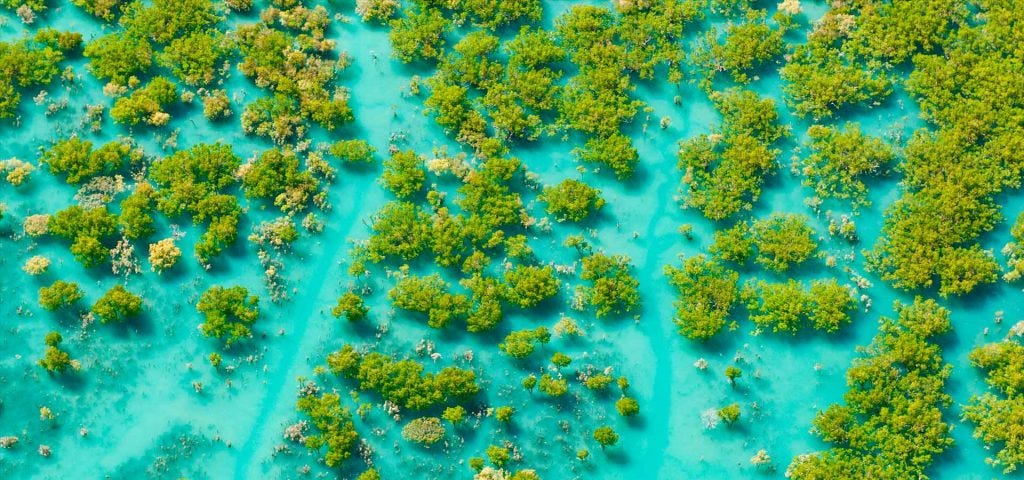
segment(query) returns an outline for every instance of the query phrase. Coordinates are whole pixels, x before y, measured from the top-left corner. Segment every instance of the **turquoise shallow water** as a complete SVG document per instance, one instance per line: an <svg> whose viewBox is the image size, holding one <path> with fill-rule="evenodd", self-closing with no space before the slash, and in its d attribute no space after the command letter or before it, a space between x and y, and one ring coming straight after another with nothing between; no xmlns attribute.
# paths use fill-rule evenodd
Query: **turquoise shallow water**
<svg viewBox="0 0 1024 480"><path fill-rule="evenodd" d="M0 224L0 435L18 434L23 445L0 453L0 478L303 478L298 469L311 464L314 473L329 473L301 448L275 453L285 427L298 419L295 409L296 378L310 375L327 353L346 343L372 340L375 327L342 324L327 312L348 279L345 273L351 240L367 237L366 219L391 197L374 181L380 169L341 169L328 197L333 208L326 216L327 228L321 235L301 238L285 262L291 300L273 305L267 300L251 348L232 351L226 362L238 366L230 375L211 371L204 358L215 346L195 329L201 320L192 304L209 285L235 283L263 293L262 272L251 246L242 241L209 273L190 262L163 277L148 273L131 278L129 288L143 295L147 308L143 319L125 327L95 326L82 330L73 316L47 313L37 306L36 290L58 278L76 279L93 299L116 282L109 274L83 270L60 241L17 236L21 217L58 210L71 203L75 191L40 168L23 188L0 187L9 214ZM853 326L833 336L750 335L750 323L703 346L677 336L672 320L674 294L663 278L662 267L706 249L715 226L693 211L681 211L676 200L681 174L676 168L677 141L708 131L719 121L710 103L698 89L641 82L636 94L654 109L627 128L643 159L637 176L623 184L606 174L587 175L587 181L601 189L609 204L587 227L596 230L595 247L632 257L641 286L643 308L638 320L599 320L568 310L569 288L534 315L508 314L503 329L519 329L569 313L589 332L586 341L556 340L541 352L567 351L583 364L608 365L629 378L643 414L629 422L618 417L605 401L583 394L580 402L554 402L531 397L515 385L529 371L493 349L504 333L476 336L456 331L435 332L420 322L392 312L383 295L388 283L379 277L370 320L390 327L381 340L386 349L410 355L421 339L432 339L447 364L470 348L482 373L488 403L514 405L518 411L514 427L498 427L490 420L479 431L464 430L444 448L421 449L399 439L400 426L376 410L356 426L376 451L375 462L386 478L470 478L466 460L497 440L511 439L522 448L523 465L536 469L544 479L597 478L780 478L792 456L826 447L808 432L814 413L843 396L844 375L857 346L869 343L880 315L891 314L893 300L910 300L863 270L860 254L850 268L871 280L872 310L856 315ZM412 75L429 73L391 61L386 29L365 25L354 19L333 25L329 34L355 60L340 82L352 90L356 122L331 136L316 131L315 138L363 137L384 152L394 133L405 134L404 146L425 154L438 147L461 150L421 112L421 99L402 95ZM929 472L937 479L999 478L1001 474L983 463L987 452L970 435L971 427L956 420L961 404L986 387L967 361L967 352L984 341L1000 338L1024 313L1020 289L1002 284L944 303L953 310L954 332L943 339L946 360L955 366L948 390L955 400L946 417L955 424L955 444ZM49 117L30 102L37 90L24 91L20 128L0 123L0 157L35 161L39 147L74 132L84 104L109 103L79 58L70 60L82 81L68 91L56 82L47 88L50 98L68 98L68 109ZM242 134L235 119L211 125L196 106L178 106L171 127L131 131L151 156L167 154L160 146L170 131L179 129L178 148L219 140L231 143L243 159L271 145ZM545 185L577 175L571 150L579 144L555 138L513 150ZM900 193L896 177L872 183L872 205L856 217L861 243L851 246L822 237L824 249L841 254L871 246L879 234L882 210ZM879 107L847 112L869 132L882 135L919 126L913 102L900 93ZM768 183L755 212L786 211L812 214L802 201L811 194L785 166ZM67 348L85 365L81 374L51 379L34 362L43 354L42 335L54 328L65 332ZM66 2L60 2L37 24L81 31L88 41L104 29ZM620 445L594 454L586 464L564 460L584 445L584 433L605 422L617 427ZM553 233L531 236L531 244L546 260L569 264L576 255L560 246L563 235L576 229L558 225ZM737 428L704 429L701 412L735 401L742 404L746 418ZM20 273L26 258L41 252L55 260L50 272L37 279ZM769 68L752 88L782 104L778 76ZM226 88L250 101L264 94L235 71ZM734 391L719 373L739 356L746 374ZM754 471L748 459L763 447L775 458L776 471ZM784 164L809 124L782 111L797 137L784 144ZM1014 192L1000 199L1007 219L1024 210L1024 197ZM843 274L818 262L800 270L801 279ZM985 236L985 247L998 250L1009 238L1007 225ZM18 38L23 27L6 12L0 38ZM127 132L108 122L100 135L82 134L100 143ZM547 23L575 1L547 1ZM254 204L241 231L270 214ZM694 224L694 241L684 240L676 230L682 223ZM51 445L54 455L44 459L34 452L37 444ZM351 16L351 2L334 2L328 7ZM56 412L56 421L39 420L41 405ZM809 16L820 15L825 5L807 1ZM692 366L699 357L711 363L706 373ZM1002 309L1007 320L998 326L992 319ZM673 121L664 131L657 124L664 115ZM205 385L202 395L192 390L195 380ZM354 467L339 474L346 479L361 469ZM827 224L822 216L814 224L821 233ZM570 434L557 424L570 419Z"/></svg>

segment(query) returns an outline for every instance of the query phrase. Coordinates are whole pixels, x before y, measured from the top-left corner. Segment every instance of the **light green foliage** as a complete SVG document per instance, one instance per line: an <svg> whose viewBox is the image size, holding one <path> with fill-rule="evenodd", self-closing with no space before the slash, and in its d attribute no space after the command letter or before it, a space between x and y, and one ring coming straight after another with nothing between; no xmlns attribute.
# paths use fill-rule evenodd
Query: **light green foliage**
<svg viewBox="0 0 1024 480"><path fill-rule="evenodd" d="M471 370L466 370L455 367L446 367L436 374L424 372L423 365L411 359L397 360L377 352L372 352L364 355L356 352L351 345L347 345L340 350L328 356L328 364L334 373L358 380L360 391L377 391L382 398L404 408L415 410L425 409L454 400L465 399L479 392L480 388L476 383L476 374Z"/></svg>
<svg viewBox="0 0 1024 480"><path fill-rule="evenodd" d="M799 116L810 116L816 119L829 118L841 107L861 104L870 100L880 100L892 94L891 80L884 71L866 69L844 57L839 49L824 41L812 41L806 44L796 46L787 63L780 71L783 81L783 90L786 95L787 105Z"/></svg>
<svg viewBox="0 0 1024 480"><path fill-rule="evenodd" d="M808 224L804 215L775 213L765 219L754 220L750 229L753 243L757 251L755 262L770 270L778 272L785 272L793 265L804 262L818 249L814 237L814 232Z"/></svg>
<svg viewBox="0 0 1024 480"><path fill-rule="evenodd" d="M546 213L553 215L559 220L581 221L587 217L593 212L601 209L605 203L604 199L600 197L600 191L581 181L572 179L567 179L554 186L545 187L539 199L547 203Z"/></svg>
<svg viewBox="0 0 1024 480"><path fill-rule="evenodd" d="M511 460L511 454L508 448L494 445L489 445L486 450L486 454L491 463L499 467L503 466Z"/></svg>
<svg viewBox="0 0 1024 480"><path fill-rule="evenodd" d="M335 393L325 393L318 395L314 394L301 396L297 402L297 410L308 416L317 433L305 436L305 446L311 450L319 450L327 446L326 452L323 457L324 464L329 467L336 467L351 456L358 437L349 409L341 406L341 397Z"/></svg>
<svg viewBox="0 0 1024 480"><path fill-rule="evenodd" d="M510 422L515 412L514 408L510 406L503 406L496 408L494 412L496 420L503 423L507 423Z"/></svg>
<svg viewBox="0 0 1024 480"><path fill-rule="evenodd" d="M112 214L104 207L85 209L77 205L73 205L51 216L48 221L48 229L51 234L71 241L70 251L80 263L87 268L95 267L107 261L110 255L109 248L102 243L115 233L117 217Z"/></svg>
<svg viewBox="0 0 1024 480"><path fill-rule="evenodd" d="M922 116L936 128L918 131L907 144L903 166L907 188L903 196L888 208L881 237L869 256L869 266L899 289L930 288L938 279L940 295L961 295L998 278L998 266L992 254L978 245L979 236L995 227L1001 217L994 199L1004 188L1019 188L1023 163L1019 154L1024 146L1018 119L1024 105L1024 55L1020 50L1019 27L1022 10L1006 2L986 2L956 33L946 40L941 52L917 55L914 59L914 70L907 79L907 89L921 106ZM992 86L996 78L1000 86Z"/></svg>
<svg viewBox="0 0 1024 480"><path fill-rule="evenodd" d="M640 411L639 403L634 398L623 396L616 401L615 406L618 413L624 417L632 417L637 415Z"/></svg>
<svg viewBox="0 0 1024 480"><path fill-rule="evenodd" d="M1013 241L1009 242L1003 247L1002 252L1007 258L1007 270L1003 277L1004 281L1013 282L1019 280L1024 272L1024 213L1020 213L1010 231Z"/></svg>
<svg viewBox="0 0 1024 480"><path fill-rule="evenodd" d="M306 119L318 124L330 132L353 119L348 92L334 85L336 76L348 66L349 57L333 52L335 42L325 38L325 31L330 22L330 17L323 5L311 8L295 3L289 8L280 12L280 26L289 30L271 28L276 22L248 24L237 27L238 47L243 59L238 69L258 85L274 92L273 96L263 98L246 107L243 117L243 128L247 131L271 137L278 145L295 136L302 136L305 130L300 119ZM298 36L290 35L297 30Z"/></svg>
<svg viewBox="0 0 1024 480"><path fill-rule="evenodd" d="M592 163L609 167L619 179L630 177L633 173L639 160L639 156L629 137L621 134L612 134L612 135L593 138L587 141L584 146L578 153L580 159L585 162Z"/></svg>
<svg viewBox="0 0 1024 480"><path fill-rule="evenodd" d="M394 288L389 291L388 296L392 301L395 307L415 312L426 313L428 325L434 328L442 328L455 318L463 317L468 313L469 301L464 294L449 294L449 286L437 273L425 277L409 276L404 277L397 282Z"/></svg>
<svg viewBox="0 0 1024 480"><path fill-rule="evenodd" d="M736 382L738 378L742 377L742 370L734 365L730 365L724 370L724 374L728 382L731 386L735 388Z"/></svg>
<svg viewBox="0 0 1024 480"><path fill-rule="evenodd" d="M189 85L209 85L214 79L218 69L222 66L224 58L229 51L224 35L216 30L192 32L184 36L173 39L163 50L157 58L160 65L170 69L176 76Z"/></svg>
<svg viewBox="0 0 1024 480"><path fill-rule="evenodd" d="M503 315L501 299L505 292L501 284L497 279L482 276L478 273L469 278L461 280L459 284L471 291L471 307L466 319L468 332L481 332L493 329L502 321Z"/></svg>
<svg viewBox="0 0 1024 480"><path fill-rule="evenodd" d="M850 314L856 309L856 303L848 289L840 285L833 279L812 281L809 290L792 278L784 283L750 282L745 286L743 294L751 319L759 329L770 329L774 332L786 332L795 334L806 325L820 331L831 333L850 322Z"/></svg>
<svg viewBox="0 0 1024 480"><path fill-rule="evenodd" d="M144 181L137 184L134 190L120 202L120 213L118 217L118 223L122 233L126 238L133 239L143 238L152 235L155 231L151 214L155 208L158 194L151 184Z"/></svg>
<svg viewBox="0 0 1024 480"><path fill-rule="evenodd" d="M455 9L455 18L468 20L474 25L490 29L495 29L502 26L521 21L538 22L542 16L542 2L538 0L465 0L460 2L448 2L449 8Z"/></svg>
<svg viewBox="0 0 1024 480"><path fill-rule="evenodd" d="M443 419L454 425L459 424L465 420L466 411L464 407L460 405L452 407L446 407L441 417Z"/></svg>
<svg viewBox="0 0 1024 480"><path fill-rule="evenodd" d="M679 152L679 168L686 172L683 179L686 194L683 206L697 208L706 217L713 220L722 220L744 209L750 210L760 195L764 177L774 172L779 151L771 148L772 144L788 134L788 130L779 123L776 107L772 99L762 99L752 91L735 88L711 95L717 110L723 115L723 123L710 135L702 135L683 142Z"/></svg>
<svg viewBox="0 0 1024 480"><path fill-rule="evenodd" d="M384 163L384 171L380 179L385 187L402 200L421 191L426 180L426 172L418 155L412 150L394 152Z"/></svg>
<svg viewBox="0 0 1024 480"><path fill-rule="evenodd" d="M170 116L163 109L178 99L177 85L164 77L159 76L153 78L145 87L132 92L129 96L119 98L109 112L114 121L132 126L142 123L154 126L162 126L168 123Z"/></svg>
<svg viewBox="0 0 1024 480"><path fill-rule="evenodd" d="M610 314L621 315L631 312L639 306L640 300L638 289L640 283L631 273L630 259L622 255L608 256L602 253L596 253L582 259L581 278L593 283L584 290L587 300L595 309L595 313L598 318L604 317Z"/></svg>
<svg viewBox="0 0 1024 480"><path fill-rule="evenodd" d="M681 269L670 266L665 266L665 273L669 278L669 282L677 291L676 311L674 320L679 329L680 334L690 339L705 340L714 336L729 323L729 316L736 301L738 293L737 283L739 274L723 266L715 260L699 254L684 261Z"/></svg>
<svg viewBox="0 0 1024 480"><path fill-rule="evenodd" d="M883 140L862 134L859 125L853 122L845 124L842 130L820 125L811 126L807 132L809 139L808 146L812 153L804 158L802 172L805 178L804 184L813 188L817 196L823 198L850 199L854 206L865 206L871 204L867 199L867 189L863 181L864 176L878 174L896 158L893 149Z"/></svg>
<svg viewBox="0 0 1024 480"><path fill-rule="evenodd" d="M364 140L352 139L350 140L341 140L331 145L329 149L329 153L347 164L356 164L373 163L376 149Z"/></svg>
<svg viewBox="0 0 1024 480"><path fill-rule="evenodd" d="M437 9L423 8L414 10L410 9L405 10L402 18L391 20L390 40L394 56L405 63L421 60L438 59L443 53L445 42L444 33L450 28L449 23Z"/></svg>
<svg viewBox="0 0 1024 480"><path fill-rule="evenodd" d="M197 310L204 315L204 322L199 326L205 336L220 338L228 348L236 342L252 337L251 327L259 317L258 297L251 295L245 287L235 286L227 288L219 286L213 286L202 294L196 306Z"/></svg>
<svg viewBox="0 0 1024 480"><path fill-rule="evenodd" d="M740 264L745 263L753 254L754 245L750 230L750 224L746 221L740 221L731 227L724 229L717 229L714 233L714 240L712 244L709 248L709 253L717 260L725 261Z"/></svg>
<svg viewBox="0 0 1024 480"><path fill-rule="evenodd" d="M119 85L128 85L130 78L143 74L152 66L154 55L151 43L145 38L124 32L117 32L108 34L94 39L85 46L83 54L90 59L89 67L91 71L97 78L109 81Z"/></svg>
<svg viewBox="0 0 1024 480"><path fill-rule="evenodd" d="M614 445L618 442L619 436L610 426L601 426L594 430L593 435L594 440L603 448Z"/></svg>
<svg viewBox="0 0 1024 480"><path fill-rule="evenodd" d="M429 216L417 205L407 202L388 202L376 215L372 226L373 234L370 238L367 246L370 257L373 261L379 262L388 257L397 257L407 261L419 256L430 244L431 225Z"/></svg>
<svg viewBox="0 0 1024 480"><path fill-rule="evenodd" d="M336 306L331 311L332 315L339 318L344 317L349 321L357 321L365 318L369 310L365 305L362 297L350 290L339 296Z"/></svg>
<svg viewBox="0 0 1024 480"><path fill-rule="evenodd" d="M119 323L137 316L141 312L143 303L142 298L130 292L121 285L116 285L110 289L101 297L96 302L91 308L91 312L103 323Z"/></svg>
<svg viewBox="0 0 1024 480"><path fill-rule="evenodd" d="M526 357L532 354L538 344L546 344L550 339L550 333L547 327L542 326L531 330L525 330L513 331L506 336L503 342L498 345L499 349L506 354L514 358L521 359Z"/></svg>
<svg viewBox="0 0 1024 480"><path fill-rule="evenodd" d="M542 267L518 265L504 273L503 282L505 287L503 297L508 301L522 308L532 308L544 300L557 294L560 287L560 282L554 275L554 270L550 265Z"/></svg>
<svg viewBox="0 0 1024 480"><path fill-rule="evenodd" d="M728 24L721 33L715 28L708 30L692 57L692 61L703 71L704 78L700 84L703 89L710 91L715 75L720 72L727 72L733 81L742 84L747 84L752 80L750 76L751 72L762 66L782 53L784 46L783 37L785 30L769 26L764 11L750 11L745 22Z"/></svg>
<svg viewBox="0 0 1024 480"><path fill-rule="evenodd" d="M81 35L77 33L63 33L52 29L44 28L37 31L34 37L26 37L14 42L0 42L0 119L9 118L15 116L21 97L19 90L30 86L39 86L47 84L58 72L58 65L69 51L77 48L81 42Z"/></svg>
<svg viewBox="0 0 1024 480"><path fill-rule="evenodd" d="M1002 467L1004 473L1014 472L1024 461L1024 438L1020 434L1021 425L1024 425L1024 395L1024 349L1014 338L983 345L971 351L970 357L972 365L985 371L987 383L992 391L972 396L969 404L964 407L963 419L975 424L974 437L982 440L986 445L986 449L996 448L995 457L987 460L989 464L995 467Z"/></svg>
<svg viewBox="0 0 1024 480"><path fill-rule="evenodd" d="M369 469L363 472L355 478L358 480L381 480L381 475L377 471L377 470L373 468L369 468Z"/></svg>
<svg viewBox="0 0 1024 480"><path fill-rule="evenodd" d="M652 80L658 67L666 67L667 82L678 83L683 79L681 65L685 56L682 38L688 23L695 19L703 16L698 2L681 0L641 1L627 0L613 3L620 14L616 34L625 51L624 60L628 70L644 80Z"/></svg>
<svg viewBox="0 0 1024 480"><path fill-rule="evenodd" d="M114 19L114 17L128 0L72 0L72 3L81 8L90 14L108 22Z"/></svg>
<svg viewBox="0 0 1024 480"><path fill-rule="evenodd" d="M568 391L568 383L566 379L562 378L556 378L546 373L539 378L537 386L539 391L551 397L560 397L565 395Z"/></svg>
<svg viewBox="0 0 1024 480"><path fill-rule="evenodd" d="M47 310L53 311L62 308L71 306L75 304L84 297L84 293L77 283L58 280L48 286L40 288L38 292L40 306Z"/></svg>
<svg viewBox="0 0 1024 480"><path fill-rule="evenodd" d="M64 342L59 332L52 331L46 334L45 339L46 348L43 358L38 361L39 365L51 373L62 373L69 367L76 368L76 364L71 360L70 356L67 352L60 349L60 343Z"/></svg>
<svg viewBox="0 0 1024 480"><path fill-rule="evenodd" d="M728 425L732 425L739 421L741 412L740 409L739 404L734 403L721 408L717 411L718 417Z"/></svg>
<svg viewBox="0 0 1024 480"><path fill-rule="evenodd" d="M235 196L225 193L236 181L234 176L240 165L240 160L233 152L229 145L219 144L198 144L186 150L179 150L172 155L154 162L149 169L149 177L159 187L157 205L158 210L172 218L186 214L190 215L195 223L209 222L208 227L196 244L196 256L204 265L236 241L241 208Z"/></svg>
<svg viewBox="0 0 1024 480"><path fill-rule="evenodd" d="M121 169L128 159L131 149L129 145L116 141L105 144L94 151L92 142L81 140L78 136L74 136L57 142L43 153L40 159L53 173L66 175L66 181L70 184L78 184L97 175L109 175Z"/></svg>
<svg viewBox="0 0 1024 480"><path fill-rule="evenodd" d="M567 355L561 352L557 352L552 355L551 359L551 363L555 366L559 368L563 368L567 366L571 363L572 359Z"/></svg>
<svg viewBox="0 0 1024 480"><path fill-rule="evenodd" d="M295 153L290 150L283 151L275 148L265 151L253 162L243 167L242 185L248 198L258 198L272 200L284 213L294 213L305 209L317 189L317 181L309 172L300 168L300 162Z"/></svg>
<svg viewBox="0 0 1024 480"><path fill-rule="evenodd" d="M134 2L125 7L125 12L119 22L127 32L148 38L159 44L165 44L183 36L187 33L201 30L211 26L220 20L216 14L212 0L152 0L152 2Z"/></svg>
<svg viewBox="0 0 1024 480"><path fill-rule="evenodd" d="M405 440L417 443L428 447L440 441L444 438L446 432L439 418L435 417L422 417L411 420L402 428L401 435Z"/></svg>
<svg viewBox="0 0 1024 480"><path fill-rule="evenodd" d="M933 342L935 337L950 330L949 312L933 301L917 298L912 305L896 304L897 320L883 319L879 332L860 358L855 359L847 375L849 389L844 396L845 404L833 404L814 419L814 431L825 441L834 445L829 450L797 456L787 470L795 480L830 478L925 478L925 469L954 442L950 434L951 426L943 421L943 410L949 406L951 399L943 390L951 367L943 362L940 347Z"/></svg>

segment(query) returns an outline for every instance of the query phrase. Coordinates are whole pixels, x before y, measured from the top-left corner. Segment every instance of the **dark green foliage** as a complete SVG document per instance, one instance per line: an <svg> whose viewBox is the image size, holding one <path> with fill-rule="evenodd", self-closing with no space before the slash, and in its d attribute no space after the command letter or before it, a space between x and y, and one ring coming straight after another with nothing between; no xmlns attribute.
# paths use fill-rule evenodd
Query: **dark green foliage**
<svg viewBox="0 0 1024 480"><path fill-rule="evenodd" d="M737 272L728 269L717 262L699 254L684 261L681 270L671 266L665 266L665 273L669 278L669 282L677 291L676 312L674 320L678 327L680 334L690 339L705 340L711 338L729 323L729 317L738 295L737 281L739 276Z"/></svg>
<svg viewBox="0 0 1024 480"><path fill-rule="evenodd" d="M323 458L324 464L329 467L336 467L351 456L358 437L349 409L341 406L341 397L335 393L302 395L297 402L297 410L308 416L318 433L305 436L305 446L312 450L319 450L326 446L327 450Z"/></svg>
<svg viewBox="0 0 1024 480"><path fill-rule="evenodd" d="M621 315L631 312L639 306L640 300L638 289L639 283L630 271L631 267L629 258L621 255L608 256L600 252L583 258L581 279L592 281L592 285L585 290L587 300L595 309L596 316L600 318L610 314Z"/></svg>
<svg viewBox="0 0 1024 480"><path fill-rule="evenodd" d="M103 323L119 323L136 316L141 312L143 302L142 298L130 292L121 285L116 285L110 289L101 297L96 302L91 308L91 312Z"/></svg>
<svg viewBox="0 0 1024 480"><path fill-rule="evenodd" d="M77 283L58 280L49 286L39 288L39 303L44 309L52 311L57 309L71 306L75 304L85 296L83 292Z"/></svg>
<svg viewBox="0 0 1024 480"><path fill-rule="evenodd" d="M793 479L850 478L925 478L925 471L935 457L952 445L951 426L943 421L943 409L949 406L951 399L943 390L951 367L943 362L939 346L934 343L934 337L950 330L949 312L932 301L918 298L910 305L896 304L897 320L883 319L879 333L868 347L863 349L864 356L856 359L847 374L849 389L844 396L845 404L833 404L814 419L815 430L822 439L834 445L826 451L797 456L788 469Z"/></svg>
<svg viewBox="0 0 1024 480"><path fill-rule="evenodd" d="M204 322L200 325L202 333L207 336L221 339L228 348L236 342L252 337L251 327L259 316L258 297L251 295L245 287L235 286L227 288L215 285L203 293L196 306L197 310L204 315Z"/></svg>

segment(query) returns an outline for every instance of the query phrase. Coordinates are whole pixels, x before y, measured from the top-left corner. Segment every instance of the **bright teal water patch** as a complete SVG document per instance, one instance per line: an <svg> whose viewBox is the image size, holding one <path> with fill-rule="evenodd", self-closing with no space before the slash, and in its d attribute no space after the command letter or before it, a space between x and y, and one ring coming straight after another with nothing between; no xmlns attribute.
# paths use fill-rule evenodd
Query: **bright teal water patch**
<svg viewBox="0 0 1024 480"><path fill-rule="evenodd" d="M56 211L71 203L74 191L40 169L20 190L4 185L0 193L10 215L0 223L0 325L0 435L19 435L21 446L0 452L1 478L296 478L306 464L323 473L312 455L297 446L275 453L285 427L299 419L294 410L297 377L310 375L327 353L348 342L374 341L374 326L344 325L326 312L349 279L345 273L350 240L367 237L366 219L390 197L375 181L379 169L342 170L331 189L326 231L300 240L285 262L291 300L273 306L267 300L252 349L232 352L226 363L238 366L229 376L211 371L204 358L216 346L197 332L196 297L210 285L238 283L262 293L262 271L249 244L242 242L210 273L185 260L169 274L133 276L128 286L145 297L147 315L129 327L76 329L77 318L44 312L37 306L36 289L60 277L80 282L92 300L116 282L108 274L83 270L60 241L20 237L20 220L30 214ZM674 294L663 278L662 266L707 249L715 226L695 212L680 210L676 200L681 174L676 168L677 141L708 131L719 121L709 101L696 89L641 82L636 93L654 109L627 128L640 151L642 167L634 178L623 184L604 173L585 177L602 191L609 204L589 226L596 231L595 247L633 258L644 304L639 320L598 321L570 310L565 293L534 315L508 314L504 328L519 329L569 314L589 333L587 341L556 340L541 352L566 351L580 364L613 365L615 373L629 376L643 413L628 422L586 391L578 404L533 398L514 385L529 371L494 350L501 335L435 331L390 309L382 294L388 283L378 278L372 322L389 325L381 349L411 355L421 339L433 340L446 365L472 349L485 385L484 403L517 407L515 426L499 433L489 419L479 431L464 430L445 447L426 451L399 439L400 426L376 410L356 426L376 451L375 461L386 478L469 478L465 461L496 441L509 438L522 448L523 465L537 469L544 479L595 478L780 478L792 456L826 447L807 431L816 412L841 398L854 349L871 341L879 315L891 314L893 300L910 300L864 272L860 254L849 267L871 280L872 310L857 315L853 326L834 336L751 336L749 324L704 346L677 336L672 320ZM438 147L461 150L421 112L421 99L404 95L411 75L429 73L391 62L386 30L353 20L333 26L330 35L355 60L340 82L352 90L356 122L329 138L364 137L383 152L396 132L405 136L401 145L425 154ZM1001 284L949 303L956 329L944 339L945 359L955 366L948 390L956 402L948 412L957 444L930 470L934 479L992 478L1001 475L983 463L987 452L970 436L971 426L957 422L960 404L985 386L967 362L967 352L980 343L1002 337L1024 311L1019 289ZM50 99L68 99L68 108L50 117L30 101L38 91L24 92L19 129L3 123L0 156L35 161L38 148L78 130L77 120L85 104L110 103L80 58L70 61L81 81L68 90L56 83L48 88ZM195 105L175 108L170 127L133 131L150 155L163 155L167 134L178 128L178 148L219 140L230 143L243 159L271 145L241 134L236 119L210 124ZM767 184L755 214L779 211L810 213L803 200L811 194L785 167L808 124L783 112L796 137L784 146L783 167ZM578 144L550 139L514 151L545 184L579 176L570 150ZM872 184L872 205L856 217L861 243L850 246L830 240L825 247L840 256L871 246L879 234L884 209L900 193L895 175ZM877 107L850 112L868 133L882 135L919 126L912 100L901 94ZM54 328L65 332L67 349L84 364L83 374L51 379L34 363L43 351L42 336ZM74 7L62 2L37 24L77 30L89 40L104 30ZM568 461L596 425L613 424L621 436L619 447L593 453L588 463ZM745 418L738 428L704 429L701 413L734 401L741 402ZM559 244L567 228L556 226L553 233L530 238L544 259L570 264L576 256ZM230 95L248 102L266 94L235 71L226 86ZM50 272L37 279L20 273L24 260L42 252L55 261ZM752 88L781 102L778 76L770 71ZM765 447L779 468L773 472L755 472L748 459ZM745 374L735 391L726 383L721 370L741 357ZM1008 219L1024 209L1024 197L1014 193L1001 199ZM800 271L806 279L840 274L819 262ZM1009 237L1005 225L985 237L985 247L998 249ZM98 142L129 133L108 122L100 135L82 134ZM19 37L22 26L7 13L0 39ZM545 23L574 3L551 1ZM682 223L694 224L695 239L687 242L676 230ZM40 443L53 447L53 456L43 459L34 451ZM41 405L58 414L55 421L39 420ZM249 222L271 217L253 204ZM805 5L814 17L825 9L822 3ZM692 366L699 357L710 363L705 373ZM330 7L350 14L352 3L340 2ZM1006 311L1003 325L992 322L997 310ZM657 126L663 115L672 119L668 129ZM199 233L186 228L186 245ZM193 382L203 383L203 394L196 394ZM824 233L823 216L814 225ZM359 469L343 469L343 479ZM558 422L569 419L567 432Z"/></svg>

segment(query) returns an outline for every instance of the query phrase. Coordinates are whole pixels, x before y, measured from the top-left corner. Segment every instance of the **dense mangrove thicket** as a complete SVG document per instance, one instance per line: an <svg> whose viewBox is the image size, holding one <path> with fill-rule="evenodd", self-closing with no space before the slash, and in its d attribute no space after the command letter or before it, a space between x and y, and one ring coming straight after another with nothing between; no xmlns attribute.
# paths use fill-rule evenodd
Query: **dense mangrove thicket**
<svg viewBox="0 0 1024 480"><path fill-rule="evenodd" d="M1024 463L1021 323L1003 325L1004 307L1017 315L1024 260L1024 220L1018 197L1024 165L1024 10L1016 0L900 0L882 1L616 0L612 1L456 0L0 0L0 269L0 306L11 321L0 344L0 384L15 392L0 402L0 478L26 478L101 466L107 476L241 477L550 479L786 476L795 479L914 479L984 472L981 458L1008 475ZM941 469L935 465L953 446L951 415L971 424L976 441ZM109 448L102 436L138 439L146 431L145 453ZM894 313L874 323L873 299L894 300ZM793 450L808 433L821 439L820 451ZM821 396L846 386L841 401L822 407ZM993 326L976 321L998 303ZM979 378L965 366L946 363L968 357ZM858 352L849 366L842 349Z"/></svg>

